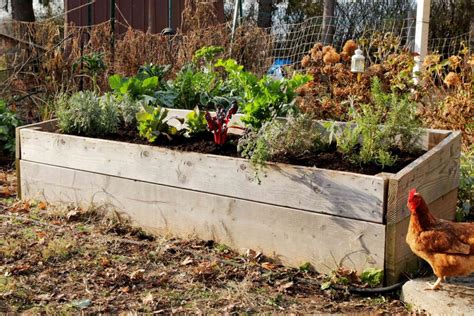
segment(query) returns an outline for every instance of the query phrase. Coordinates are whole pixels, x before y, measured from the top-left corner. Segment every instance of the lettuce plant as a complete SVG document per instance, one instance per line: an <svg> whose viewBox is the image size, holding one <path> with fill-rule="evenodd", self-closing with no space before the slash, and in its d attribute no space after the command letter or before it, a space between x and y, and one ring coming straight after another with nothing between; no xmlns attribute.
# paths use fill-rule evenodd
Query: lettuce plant
<svg viewBox="0 0 474 316"><path fill-rule="evenodd" d="M214 140L217 145L222 145L226 142L227 138L228 124L232 116L237 112L238 106L236 102L232 102L234 103L226 110L220 106L216 112L216 114L213 118L210 113L206 111L205 118L206 118L209 130L214 134Z"/></svg>
<svg viewBox="0 0 474 316"><path fill-rule="evenodd" d="M188 136L194 136L207 131L207 121L205 115L206 114L198 109L200 108L196 106L193 111L187 114L186 117L186 122L187 128L186 126Z"/></svg>
<svg viewBox="0 0 474 316"><path fill-rule="evenodd" d="M148 106L144 106L142 110L136 114L136 118L138 123L139 136L146 139L151 143L155 142L160 135L166 136L170 141L172 137L178 133L178 129L168 124L169 118L167 117L169 112L166 108Z"/></svg>

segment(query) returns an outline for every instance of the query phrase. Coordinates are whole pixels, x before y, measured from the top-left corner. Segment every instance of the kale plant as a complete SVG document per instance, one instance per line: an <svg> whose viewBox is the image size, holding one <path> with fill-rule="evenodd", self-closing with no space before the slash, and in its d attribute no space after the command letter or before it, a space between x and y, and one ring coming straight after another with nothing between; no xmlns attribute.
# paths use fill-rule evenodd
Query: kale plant
<svg viewBox="0 0 474 316"><path fill-rule="evenodd" d="M119 112L115 102L111 96L107 95L100 97L91 91L77 92L69 98L63 95L58 98L56 102L57 106L57 114L59 126L62 132L72 134L97 137L117 132L119 124Z"/></svg>

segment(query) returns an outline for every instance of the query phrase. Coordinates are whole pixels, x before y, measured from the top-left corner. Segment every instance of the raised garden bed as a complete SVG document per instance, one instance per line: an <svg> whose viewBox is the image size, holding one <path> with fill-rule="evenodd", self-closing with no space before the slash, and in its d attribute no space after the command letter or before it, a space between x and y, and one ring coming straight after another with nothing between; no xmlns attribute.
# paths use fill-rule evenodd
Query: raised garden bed
<svg viewBox="0 0 474 316"><path fill-rule="evenodd" d="M17 161L21 198L73 203L85 206L92 204L109 206L128 215L131 220L150 231L181 236L193 235L205 239L212 239L238 249L249 248L262 251L286 264L297 266L309 261L318 271L326 272L340 264L360 271L369 266L385 269L388 284L394 282L416 259L404 241L408 224L409 214L405 205L408 190L414 187L425 197L435 215L449 219L454 218L459 174L460 132L425 130L421 142L424 154L398 172L370 175L269 162L260 184L255 179L255 172L248 160L241 158L181 151L155 146L60 134L56 132L56 121L49 121L17 129ZM183 116L189 111L175 110L168 114Z"/></svg>

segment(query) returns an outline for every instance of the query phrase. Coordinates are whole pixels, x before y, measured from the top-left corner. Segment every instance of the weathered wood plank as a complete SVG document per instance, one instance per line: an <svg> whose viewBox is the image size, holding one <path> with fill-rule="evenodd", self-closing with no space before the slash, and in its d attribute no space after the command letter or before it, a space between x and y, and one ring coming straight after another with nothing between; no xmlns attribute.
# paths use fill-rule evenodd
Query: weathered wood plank
<svg viewBox="0 0 474 316"><path fill-rule="evenodd" d="M155 233L171 233L176 236L186 237L190 235L205 239L212 239L238 250L249 248L260 251L288 265L297 266L309 261L319 271L326 272L335 267L335 263L361 271L368 266L383 267L385 229L383 225L298 210L165 186L87 172L21 161L23 198L43 200L50 202L76 203L83 206L96 205L106 205L124 212L137 224Z"/></svg>
<svg viewBox="0 0 474 316"><path fill-rule="evenodd" d="M397 223L409 216L409 212L406 206L407 197L410 189L415 188L424 198L428 204L436 200L459 186L459 172L460 156L461 136L460 132L455 131L445 138L429 151L389 179L387 214L387 224Z"/></svg>
<svg viewBox="0 0 474 316"><path fill-rule="evenodd" d="M418 259L412 252L405 240L406 238L410 217L407 217L397 223L387 224L386 231L386 255L385 274L387 283L391 284L397 282L401 273L405 272L414 271L417 267ZM431 213L436 217L449 220L454 220L456 211L457 193L457 187L428 205Z"/></svg>
<svg viewBox="0 0 474 316"><path fill-rule="evenodd" d="M260 175L261 185L255 179L255 172L248 160L244 159L203 154L192 152L181 152L153 146L134 144L82 137L26 129L21 131L21 156L24 160L80 170L193 190L304 210L382 223L384 206L384 178L322 169L280 164L269 163L265 169L265 174Z"/></svg>

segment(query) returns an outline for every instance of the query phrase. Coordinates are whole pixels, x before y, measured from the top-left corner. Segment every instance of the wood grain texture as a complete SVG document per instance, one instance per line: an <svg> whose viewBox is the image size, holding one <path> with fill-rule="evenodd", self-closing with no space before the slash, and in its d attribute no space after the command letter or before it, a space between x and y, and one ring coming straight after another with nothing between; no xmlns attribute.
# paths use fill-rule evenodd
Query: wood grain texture
<svg viewBox="0 0 474 316"><path fill-rule="evenodd" d="M153 146L134 144L60 134L24 128L21 132L21 156L23 160L131 179L243 199L315 212L382 223L384 210L384 179L381 177L283 164L268 163L264 171L260 176L261 184L255 179L255 172L248 160L244 159L188 152L181 152Z"/></svg>
<svg viewBox="0 0 474 316"><path fill-rule="evenodd" d="M458 187L459 183L460 147L461 149L461 132L454 131L426 153L389 179L387 213L387 224L394 224L404 219L410 215L406 205L409 190L415 188L424 197L425 201L429 204Z"/></svg>
<svg viewBox="0 0 474 316"><path fill-rule="evenodd" d="M83 206L96 205L103 205L119 210L125 214L135 223L154 233L168 233L182 237L194 236L204 239L212 239L238 250L248 248L261 251L287 265L298 266L305 262L310 262L318 271L327 272L335 267L335 261L339 264L362 271L366 267L384 267L385 226L379 224L319 214L215 195L87 172L29 162L21 161L23 199L45 200L49 202L76 203Z"/></svg>
<svg viewBox="0 0 474 316"><path fill-rule="evenodd" d="M386 281L390 284L398 282L401 273L405 272L414 271L418 266L419 258L415 255L412 252L405 240L407 234L410 217L408 216L401 221L392 224L388 224L386 228L386 260L385 269ZM457 187L441 197L431 202L428 206L432 214L438 218L453 220L455 219L457 196Z"/></svg>

